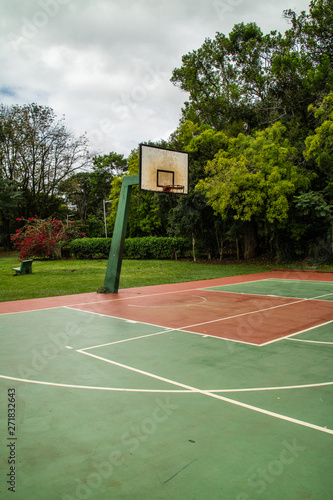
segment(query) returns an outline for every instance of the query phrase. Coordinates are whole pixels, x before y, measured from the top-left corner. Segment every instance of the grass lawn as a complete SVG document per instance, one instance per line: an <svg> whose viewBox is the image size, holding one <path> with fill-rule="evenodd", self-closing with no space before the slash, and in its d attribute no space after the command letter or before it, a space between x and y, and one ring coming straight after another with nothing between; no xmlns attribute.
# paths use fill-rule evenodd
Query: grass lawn
<svg viewBox="0 0 333 500"><path fill-rule="evenodd" d="M31 275L15 276L11 268L20 266L17 254L0 254L0 302L6 301L94 292L103 286L107 260L81 260L71 259L58 261L34 260ZM203 262L156 260L123 260L120 288L127 288L170 283L200 280L269 271L273 268L280 267L275 264L257 263L212 264ZM325 266L321 269L333 271L333 266ZM296 268L295 264L282 267Z"/></svg>

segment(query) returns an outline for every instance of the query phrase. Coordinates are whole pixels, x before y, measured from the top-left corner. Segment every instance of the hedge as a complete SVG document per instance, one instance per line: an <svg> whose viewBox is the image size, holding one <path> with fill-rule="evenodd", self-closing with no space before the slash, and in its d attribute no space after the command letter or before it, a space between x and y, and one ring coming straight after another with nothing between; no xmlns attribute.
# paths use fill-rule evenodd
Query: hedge
<svg viewBox="0 0 333 500"><path fill-rule="evenodd" d="M71 250L75 257L80 259L107 258L109 254L111 242L111 238L82 238L71 241L70 246Z"/></svg>
<svg viewBox="0 0 333 500"><path fill-rule="evenodd" d="M124 248L124 257L132 259L176 259L184 256L186 252L191 249L191 243L184 238L168 237L139 237L135 238L126 238ZM75 257L81 259L108 258L112 239L110 238L83 238L74 240L70 244L71 250Z"/></svg>

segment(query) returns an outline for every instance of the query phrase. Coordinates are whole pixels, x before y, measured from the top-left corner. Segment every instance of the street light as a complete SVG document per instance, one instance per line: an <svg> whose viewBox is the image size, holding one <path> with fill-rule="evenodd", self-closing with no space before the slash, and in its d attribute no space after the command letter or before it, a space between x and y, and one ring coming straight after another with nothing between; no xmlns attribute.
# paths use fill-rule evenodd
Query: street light
<svg viewBox="0 0 333 500"><path fill-rule="evenodd" d="M67 214L67 226L68 228L69 221L69 217L74 217L74 214Z"/></svg>
<svg viewBox="0 0 333 500"><path fill-rule="evenodd" d="M110 200L103 200L103 204L104 218L105 232L105 236L107 239L107 233L106 216L106 203L110 203L112 201Z"/></svg>

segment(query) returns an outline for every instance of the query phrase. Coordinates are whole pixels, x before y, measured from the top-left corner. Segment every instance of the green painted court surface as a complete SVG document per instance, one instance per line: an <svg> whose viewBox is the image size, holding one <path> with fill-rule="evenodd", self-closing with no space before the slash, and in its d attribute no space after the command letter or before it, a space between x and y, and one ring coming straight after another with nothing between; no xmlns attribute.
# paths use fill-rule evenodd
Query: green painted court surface
<svg viewBox="0 0 333 500"><path fill-rule="evenodd" d="M333 307L331 320L265 345L254 345L113 317L111 300L108 313L102 315L72 307L55 307L4 314L0 317L1 331L1 394L0 419L1 499L30 500L34 499L67 500L71 499L186 500L247 500L254 499L277 500L327 500L333 498L332 453L333 445L333 387L332 364L333 336ZM222 293L251 294L313 299L332 303L333 281L258 279L259 281L205 287ZM7 429L8 389L15 389L15 493L8 491L7 477L11 438Z"/></svg>
<svg viewBox="0 0 333 500"><path fill-rule="evenodd" d="M333 301L333 283L329 282L319 282L295 280L268 279L257 282L251 282L239 284L224 285L207 289L229 292L261 295L270 296L289 297L296 298L326 300Z"/></svg>

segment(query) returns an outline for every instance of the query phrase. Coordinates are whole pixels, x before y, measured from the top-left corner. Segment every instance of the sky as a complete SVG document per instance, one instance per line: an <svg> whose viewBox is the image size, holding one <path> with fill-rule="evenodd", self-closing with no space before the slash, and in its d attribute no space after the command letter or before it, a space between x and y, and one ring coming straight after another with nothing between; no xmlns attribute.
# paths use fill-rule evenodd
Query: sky
<svg viewBox="0 0 333 500"><path fill-rule="evenodd" d="M170 82L173 70L181 65L182 56L200 47L206 38L214 39L216 32L228 34L236 23L256 22L265 34L275 29L283 33L289 26L283 18L283 10L308 11L309 0L47 0L0 0L0 102L7 105L34 103L51 107L59 119L65 116L65 125L77 136L86 133L94 154L108 154L111 150L126 156L142 142L166 139L178 127L183 104L188 95Z"/></svg>

